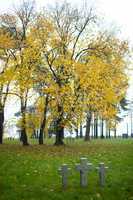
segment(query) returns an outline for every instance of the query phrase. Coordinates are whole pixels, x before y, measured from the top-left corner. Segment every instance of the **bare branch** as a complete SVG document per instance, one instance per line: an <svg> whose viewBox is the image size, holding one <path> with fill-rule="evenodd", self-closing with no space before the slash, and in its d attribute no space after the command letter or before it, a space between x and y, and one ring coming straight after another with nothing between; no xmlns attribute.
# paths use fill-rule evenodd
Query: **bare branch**
<svg viewBox="0 0 133 200"><path fill-rule="evenodd" d="M31 22L34 17L34 16L35 1L34 0L28 1L23 0L22 3L19 8L15 8L14 6L15 15L16 14L22 25L22 36L21 40L25 39L26 37L26 32L28 28L29 23Z"/></svg>
<svg viewBox="0 0 133 200"><path fill-rule="evenodd" d="M90 23L95 21L96 16L94 15L93 15L92 11L92 7L89 12L87 17L86 17L84 22L81 26L81 29L79 29L79 32L75 40L75 42L73 46L73 49L71 59L72 59L75 53L76 47L79 40L82 34L86 28Z"/></svg>

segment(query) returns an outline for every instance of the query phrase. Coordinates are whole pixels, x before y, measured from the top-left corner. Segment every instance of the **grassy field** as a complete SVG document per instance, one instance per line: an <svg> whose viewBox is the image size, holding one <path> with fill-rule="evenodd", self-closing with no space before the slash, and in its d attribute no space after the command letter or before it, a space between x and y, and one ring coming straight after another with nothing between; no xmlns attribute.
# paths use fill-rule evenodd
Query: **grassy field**
<svg viewBox="0 0 133 200"><path fill-rule="evenodd" d="M62 147L56 147L50 144L40 146L35 144L27 147L23 147L19 144L6 141L5 144L0 146L0 200L70 200L133 200L133 140L125 139L119 139L115 140L97 140L86 143L80 140L73 142ZM93 164L94 168L89 176L89 183L87 188L80 188L79 183L79 173L75 169L75 164L78 163L81 156L87 157ZM71 169L71 173L69 177L69 186L67 189L63 190L61 186L61 178L58 173L58 169L63 163L67 163ZM99 162L104 162L109 168L107 172L106 183L105 187L101 188L98 183L98 172L94 169L98 166Z"/></svg>

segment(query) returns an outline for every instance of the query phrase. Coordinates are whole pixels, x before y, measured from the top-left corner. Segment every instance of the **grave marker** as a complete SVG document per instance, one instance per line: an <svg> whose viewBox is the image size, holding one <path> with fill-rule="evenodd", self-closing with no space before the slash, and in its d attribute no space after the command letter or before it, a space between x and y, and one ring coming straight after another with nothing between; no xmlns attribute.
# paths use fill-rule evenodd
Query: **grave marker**
<svg viewBox="0 0 133 200"><path fill-rule="evenodd" d="M91 163L87 163L87 158L81 158L80 160L80 164L77 164L76 167L76 171L77 169L80 173L80 183L81 187L86 187L88 183L88 176L87 176L89 171L92 169L92 164Z"/></svg>
<svg viewBox="0 0 133 200"><path fill-rule="evenodd" d="M65 188L67 187L68 183L68 177L70 169L71 168L68 168L67 164L63 164L59 170L60 175L61 173L62 179L62 187Z"/></svg>
<svg viewBox="0 0 133 200"><path fill-rule="evenodd" d="M108 170L108 167L105 167L104 163L100 163L98 169L97 167L99 174L99 178L100 186L104 186L105 184L105 173L107 168Z"/></svg>

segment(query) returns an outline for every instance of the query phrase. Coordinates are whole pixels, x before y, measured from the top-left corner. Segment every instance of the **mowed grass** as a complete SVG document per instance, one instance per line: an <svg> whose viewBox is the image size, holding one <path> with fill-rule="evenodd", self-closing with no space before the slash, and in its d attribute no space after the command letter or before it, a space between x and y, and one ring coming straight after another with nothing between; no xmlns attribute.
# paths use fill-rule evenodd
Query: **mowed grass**
<svg viewBox="0 0 133 200"><path fill-rule="evenodd" d="M112 140L94 140L90 142L85 142L80 140L69 143L62 147L56 147L50 144L40 146L36 144L25 147L22 146L16 142L10 142L6 141L5 144L0 146L0 200L71 200L133 200L133 139L118 139ZM83 156L88 158L89 161L93 163L93 169L88 178L88 184L87 188L80 188L79 183L79 173L75 169L75 164L78 163ZM58 168L65 162L71 169L69 177L69 185L67 189L62 189L61 184L61 178L58 172ZM104 162L109 168L106 175L106 183L105 187L99 187L98 174L96 168L100 162Z"/></svg>

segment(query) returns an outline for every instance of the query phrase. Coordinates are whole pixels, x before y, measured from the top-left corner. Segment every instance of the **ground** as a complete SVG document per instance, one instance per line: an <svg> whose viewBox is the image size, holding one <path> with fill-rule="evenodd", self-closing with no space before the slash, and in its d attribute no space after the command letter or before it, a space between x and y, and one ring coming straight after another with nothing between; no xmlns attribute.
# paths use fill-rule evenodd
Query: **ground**
<svg viewBox="0 0 133 200"><path fill-rule="evenodd" d="M5 144L0 146L0 200L71 200L133 200L133 139L113 139L109 140L96 140L89 142L85 142L80 140L71 142L62 147L56 147L50 144L40 146L36 144L27 147L23 147L15 141L11 142L5 141ZM93 170L88 177L89 183L88 188L80 188L79 183L79 173L75 169L75 164L79 162L80 158L84 156L93 163ZM69 178L69 186L67 189L63 190L61 186L61 178L58 172L58 168L64 163L66 163L71 167L71 172ZM106 183L105 187L101 188L98 183L98 174L96 168L100 162L104 162L109 168L106 175Z"/></svg>

